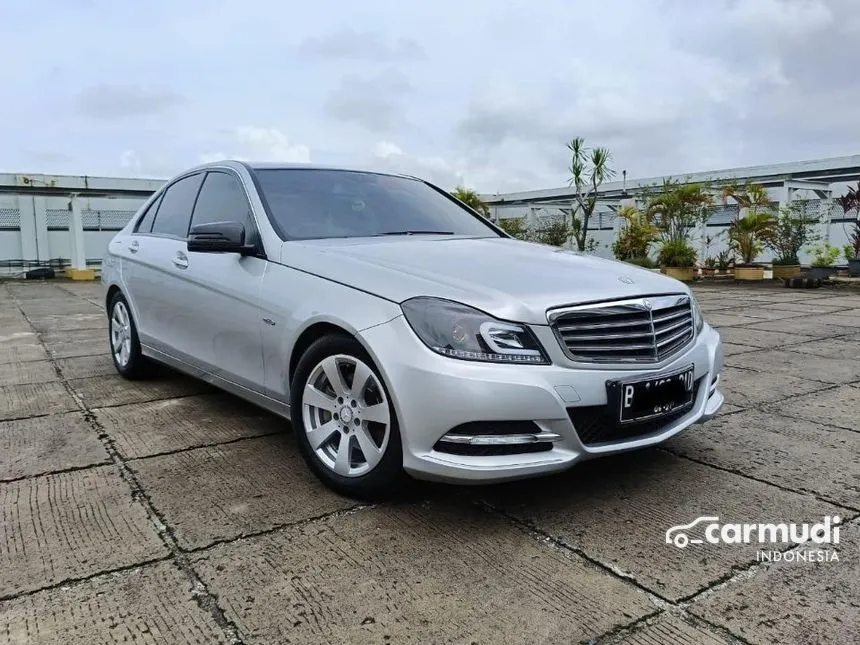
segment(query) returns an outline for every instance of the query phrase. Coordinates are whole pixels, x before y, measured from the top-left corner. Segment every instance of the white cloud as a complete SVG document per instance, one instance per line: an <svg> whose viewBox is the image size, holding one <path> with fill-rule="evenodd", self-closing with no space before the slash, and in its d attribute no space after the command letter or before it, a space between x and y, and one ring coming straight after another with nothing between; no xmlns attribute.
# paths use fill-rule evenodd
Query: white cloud
<svg viewBox="0 0 860 645"><path fill-rule="evenodd" d="M201 159L234 158L358 165L367 162L432 178L447 187L460 180L483 192L558 186L567 182L567 140L578 134L613 151L617 169L635 177L848 154L860 149L860 85L854 82L860 27L856 0L644 0L438 1L433 4L366 0L360 3L285 3L280 0L247 0L238 13L232 0L150 1L132 5L92 1L44 0L38 21L31 20L26 3L9 3L0 26L0 53L12 61L21 50L29 54L4 71L4 93L15 99L0 103L0 138L4 143L4 165L22 172L56 168L68 173L162 176L179 171Z"/></svg>
<svg viewBox="0 0 860 645"><path fill-rule="evenodd" d="M227 159L233 159L243 161L305 163L309 163L311 159L310 147L303 144L292 143L284 133L274 128L263 128L252 126L241 126L234 131L232 146L236 153L226 154L219 152L209 152L199 155L199 161L203 163Z"/></svg>

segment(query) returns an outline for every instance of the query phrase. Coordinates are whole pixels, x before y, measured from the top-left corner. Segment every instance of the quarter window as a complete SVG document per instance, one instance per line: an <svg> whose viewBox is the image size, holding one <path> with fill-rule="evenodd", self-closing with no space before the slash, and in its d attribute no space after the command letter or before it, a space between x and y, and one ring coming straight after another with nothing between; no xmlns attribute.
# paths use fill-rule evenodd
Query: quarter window
<svg viewBox="0 0 860 645"><path fill-rule="evenodd" d="M202 174L195 174L181 179L169 186L166 191L159 206L152 229L152 233L186 239L194 205L202 180Z"/></svg>
<svg viewBox="0 0 860 645"><path fill-rule="evenodd" d="M159 205L163 197L163 192L150 204L142 218L139 221L135 229L136 232L145 233L151 233L153 221Z"/></svg>

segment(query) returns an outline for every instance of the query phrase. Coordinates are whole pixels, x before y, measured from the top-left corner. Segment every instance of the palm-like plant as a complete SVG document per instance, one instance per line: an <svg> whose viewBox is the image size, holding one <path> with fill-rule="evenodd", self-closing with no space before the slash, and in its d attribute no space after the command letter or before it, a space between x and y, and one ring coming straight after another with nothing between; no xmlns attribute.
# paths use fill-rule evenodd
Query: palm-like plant
<svg viewBox="0 0 860 645"><path fill-rule="evenodd" d="M765 244L773 239L777 222L772 213L769 196L763 185L750 181L742 185L734 183L727 184L722 187L723 198L731 198L738 204L740 212L747 211L745 215L735 218L730 225L728 232L730 245L740 256L742 266L753 265L757 256L764 248Z"/></svg>
<svg viewBox="0 0 860 645"><path fill-rule="evenodd" d="M490 213L489 206L483 201L475 190L469 189L463 186L457 186L451 193L454 197L462 202L485 217L489 217Z"/></svg>
<svg viewBox="0 0 860 645"><path fill-rule="evenodd" d="M746 216L737 218L730 224L728 232L731 247L740 256L743 266L749 266L754 264L756 258L763 249L765 244L773 238L776 222L773 216L767 211L760 212L750 212Z"/></svg>
<svg viewBox="0 0 860 645"><path fill-rule="evenodd" d="M662 242L681 240L689 243L691 228L708 220L707 206L712 203L712 197L703 183L683 183L667 177L658 191L647 199L646 212L658 226Z"/></svg>
<svg viewBox="0 0 860 645"><path fill-rule="evenodd" d="M642 260L648 258L651 244L657 240L659 234L659 230L648 213L631 206L625 206L619 210L618 217L622 219L624 223L617 239L612 246L613 253L618 260Z"/></svg>
<svg viewBox="0 0 860 645"><path fill-rule="evenodd" d="M574 206L571 210L571 226L572 236L580 253L589 249L587 242L589 221L597 205L597 192L601 184L615 175L614 170L610 168L611 154L607 148L598 147L592 149L586 148L584 137L575 137L568 142L567 146L572 155L569 169L571 176L569 183L574 189Z"/></svg>
<svg viewBox="0 0 860 645"><path fill-rule="evenodd" d="M745 184L730 183L723 186L721 191L724 198L731 198L735 200L741 209L747 209L750 213L754 213L770 209L770 199L766 189L760 184L748 180Z"/></svg>

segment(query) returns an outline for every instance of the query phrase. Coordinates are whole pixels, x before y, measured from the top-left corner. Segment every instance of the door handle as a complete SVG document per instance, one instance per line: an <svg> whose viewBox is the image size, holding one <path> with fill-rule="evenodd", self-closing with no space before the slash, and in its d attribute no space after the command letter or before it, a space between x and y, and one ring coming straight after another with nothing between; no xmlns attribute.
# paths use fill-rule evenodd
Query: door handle
<svg viewBox="0 0 860 645"><path fill-rule="evenodd" d="M136 239L130 243L129 247L129 251L132 253L137 253L139 249L139 243Z"/></svg>
<svg viewBox="0 0 860 645"><path fill-rule="evenodd" d="M179 268L188 268L189 264L187 257L182 254L177 254L173 259L173 264Z"/></svg>

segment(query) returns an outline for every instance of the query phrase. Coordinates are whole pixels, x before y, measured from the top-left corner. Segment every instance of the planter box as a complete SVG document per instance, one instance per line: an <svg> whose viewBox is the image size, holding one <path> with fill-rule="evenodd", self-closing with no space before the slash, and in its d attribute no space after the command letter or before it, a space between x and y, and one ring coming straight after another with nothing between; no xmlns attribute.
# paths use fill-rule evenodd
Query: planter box
<svg viewBox="0 0 860 645"><path fill-rule="evenodd" d="M773 279L784 279L799 276L801 273L801 266L799 265L773 265Z"/></svg>
<svg viewBox="0 0 860 645"><path fill-rule="evenodd" d="M693 281L697 274L697 269L694 267L663 267L662 272L668 276L684 282L689 282Z"/></svg>
<svg viewBox="0 0 860 645"><path fill-rule="evenodd" d="M822 280L826 280L837 273L837 267L811 267L809 271L808 270L808 275L813 278L817 278Z"/></svg>
<svg viewBox="0 0 860 645"><path fill-rule="evenodd" d="M848 277L860 277L860 257L857 257L848 261Z"/></svg>
<svg viewBox="0 0 860 645"><path fill-rule="evenodd" d="M734 276L736 280L751 281L760 281L764 279L764 267L735 267Z"/></svg>

